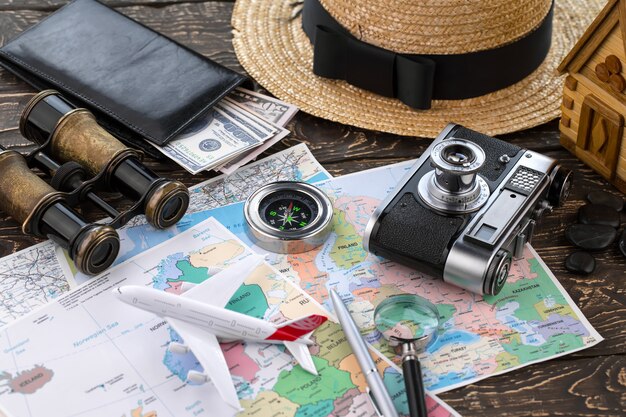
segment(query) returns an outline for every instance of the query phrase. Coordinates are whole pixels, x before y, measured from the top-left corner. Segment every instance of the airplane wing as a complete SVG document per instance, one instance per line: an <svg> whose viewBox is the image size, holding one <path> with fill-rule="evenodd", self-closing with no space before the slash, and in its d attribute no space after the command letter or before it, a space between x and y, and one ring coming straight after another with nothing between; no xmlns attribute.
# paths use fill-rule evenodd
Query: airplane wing
<svg viewBox="0 0 626 417"><path fill-rule="evenodd" d="M263 260L261 256L251 255L219 272L200 284L196 285L180 295L189 298L219 307L224 307L226 304L243 283L246 278L258 267Z"/></svg>
<svg viewBox="0 0 626 417"><path fill-rule="evenodd" d="M284 341L285 346L302 367L304 369L310 373L314 375L318 375L316 368L309 350L309 348L306 344L294 342Z"/></svg>
<svg viewBox="0 0 626 417"><path fill-rule="evenodd" d="M202 366L206 375L210 378L221 397L227 404L238 411L242 410L231 376L229 369L220 346L215 336L208 332L185 322L167 317L168 324L184 339L184 344L188 346Z"/></svg>

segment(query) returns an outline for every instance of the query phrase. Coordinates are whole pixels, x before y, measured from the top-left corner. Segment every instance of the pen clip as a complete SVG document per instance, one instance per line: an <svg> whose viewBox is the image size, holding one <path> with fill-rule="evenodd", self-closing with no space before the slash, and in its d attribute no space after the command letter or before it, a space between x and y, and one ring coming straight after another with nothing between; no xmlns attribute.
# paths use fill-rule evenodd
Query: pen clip
<svg viewBox="0 0 626 417"><path fill-rule="evenodd" d="M384 417L380 411L379 407L369 387L366 387L366 392L368 395L373 405L375 411L378 417Z"/></svg>

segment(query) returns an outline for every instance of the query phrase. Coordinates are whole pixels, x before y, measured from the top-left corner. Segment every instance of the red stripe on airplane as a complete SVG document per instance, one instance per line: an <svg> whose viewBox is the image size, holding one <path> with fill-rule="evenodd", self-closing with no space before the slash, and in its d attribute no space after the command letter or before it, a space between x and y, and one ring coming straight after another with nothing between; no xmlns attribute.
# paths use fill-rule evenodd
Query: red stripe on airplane
<svg viewBox="0 0 626 417"><path fill-rule="evenodd" d="M311 332L327 321L327 317L314 314L280 327L271 335L264 340L294 341Z"/></svg>

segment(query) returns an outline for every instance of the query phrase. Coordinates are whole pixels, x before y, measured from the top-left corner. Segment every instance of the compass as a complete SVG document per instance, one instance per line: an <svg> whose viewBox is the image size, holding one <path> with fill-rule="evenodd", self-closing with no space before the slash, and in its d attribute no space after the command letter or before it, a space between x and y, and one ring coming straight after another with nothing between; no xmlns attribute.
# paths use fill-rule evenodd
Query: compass
<svg viewBox="0 0 626 417"><path fill-rule="evenodd" d="M308 251L323 244L331 231L332 225L333 208L330 200L321 190L307 183L287 181L280 181L265 185L254 192L247 200L244 207L244 215L246 222L246 231L256 245L271 252L282 253L298 253Z"/></svg>

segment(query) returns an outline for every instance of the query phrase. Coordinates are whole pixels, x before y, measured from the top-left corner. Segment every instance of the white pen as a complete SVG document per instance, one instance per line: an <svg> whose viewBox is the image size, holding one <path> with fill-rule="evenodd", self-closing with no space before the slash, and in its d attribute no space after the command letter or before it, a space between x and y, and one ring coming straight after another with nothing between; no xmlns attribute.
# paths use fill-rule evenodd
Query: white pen
<svg viewBox="0 0 626 417"><path fill-rule="evenodd" d="M331 289L330 296L334 307L335 313L342 327L348 341L357 359L361 369L366 379L374 404L380 416L387 417L399 417L395 407L371 357L367 346L361 336L357 326L345 305L340 297L335 291Z"/></svg>

